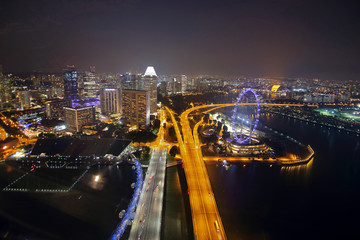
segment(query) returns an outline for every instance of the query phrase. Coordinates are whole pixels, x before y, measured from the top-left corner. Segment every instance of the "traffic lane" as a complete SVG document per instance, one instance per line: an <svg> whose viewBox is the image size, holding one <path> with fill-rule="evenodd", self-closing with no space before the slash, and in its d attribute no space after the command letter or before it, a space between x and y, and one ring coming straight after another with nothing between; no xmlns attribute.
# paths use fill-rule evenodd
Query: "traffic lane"
<svg viewBox="0 0 360 240"><path fill-rule="evenodd" d="M158 162L153 160L159 155L157 150L156 148L153 152L147 172L144 183L141 196L139 202L140 210L136 211L135 218L133 222L133 226L132 226L130 234L129 239L138 239L139 236L143 235L144 230L149 207L148 207L151 200L151 195L147 193L152 187L153 183L153 179L150 178L155 175L156 169L156 162Z"/></svg>

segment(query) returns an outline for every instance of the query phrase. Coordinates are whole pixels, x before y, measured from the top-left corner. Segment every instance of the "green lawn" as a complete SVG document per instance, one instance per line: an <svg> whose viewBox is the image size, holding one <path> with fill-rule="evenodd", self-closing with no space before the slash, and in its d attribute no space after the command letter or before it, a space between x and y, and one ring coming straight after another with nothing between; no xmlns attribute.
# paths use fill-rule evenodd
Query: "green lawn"
<svg viewBox="0 0 360 240"><path fill-rule="evenodd" d="M347 110L329 109L317 109L314 111L316 111L325 116L330 116L338 118L347 119L345 120L350 120L354 119L356 121L360 121L360 115L355 115L353 114L353 110Z"/></svg>

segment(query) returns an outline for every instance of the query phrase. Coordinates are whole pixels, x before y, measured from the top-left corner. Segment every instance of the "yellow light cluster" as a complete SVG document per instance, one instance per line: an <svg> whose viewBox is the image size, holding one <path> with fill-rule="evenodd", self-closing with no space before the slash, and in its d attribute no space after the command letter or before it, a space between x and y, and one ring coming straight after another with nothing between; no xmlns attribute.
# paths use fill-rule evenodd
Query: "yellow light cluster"
<svg viewBox="0 0 360 240"><path fill-rule="evenodd" d="M272 92L276 92L280 87L280 85L273 85L271 89Z"/></svg>

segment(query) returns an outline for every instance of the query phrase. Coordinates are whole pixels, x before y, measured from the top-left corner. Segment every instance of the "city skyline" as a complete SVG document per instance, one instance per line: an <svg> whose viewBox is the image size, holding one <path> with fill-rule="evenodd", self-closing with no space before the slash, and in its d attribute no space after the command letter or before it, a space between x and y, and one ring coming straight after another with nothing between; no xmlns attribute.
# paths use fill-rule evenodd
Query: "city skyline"
<svg viewBox="0 0 360 240"><path fill-rule="evenodd" d="M355 1L344 1L336 3L323 2L309 3L302 1L258 1L254 2L240 1L183 1L179 2L155 1L79 1L57 2L33 1L29 2L15 1L1 3L0 48L2 55L0 60L5 72L29 72L35 70L52 72L61 70L66 65L73 64L83 70L93 64L102 72L141 72L148 66L154 66L161 74L182 73L191 75L200 74L239 75L277 77L317 77L325 79L359 79L360 73L358 65L359 59L359 17L357 13L360 4Z"/></svg>
<svg viewBox="0 0 360 240"><path fill-rule="evenodd" d="M13 0L0 2L0 239L13 239L161 240L316 239L360 239L357 222L353 220L360 211L360 57L360 2L353 0L338 1L272 0L185 0L181 1L151 0Z"/></svg>

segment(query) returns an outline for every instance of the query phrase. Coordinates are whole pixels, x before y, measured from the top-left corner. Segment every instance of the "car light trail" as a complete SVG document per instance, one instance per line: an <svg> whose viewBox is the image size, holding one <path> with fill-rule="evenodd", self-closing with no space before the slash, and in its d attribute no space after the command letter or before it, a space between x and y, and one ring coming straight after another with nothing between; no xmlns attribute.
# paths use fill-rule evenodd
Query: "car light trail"
<svg viewBox="0 0 360 240"><path fill-rule="evenodd" d="M180 119L182 130L182 135L181 135L178 124L171 110L166 108L172 120L178 141L183 162L186 178L189 188L189 193L195 239L226 239L225 233L219 213L214 198L209 198L209 195L213 197L211 186L205 165L202 158L201 150L197 144L189 124L188 115L193 111L208 108L217 108L235 106L232 102L231 104L217 104L198 106L187 110L181 114ZM279 106L304 106L304 104L283 104L263 103L260 105ZM239 103L236 105L243 105L247 106L256 105L259 107L259 102L258 99L256 103ZM215 223L216 229L214 226Z"/></svg>

